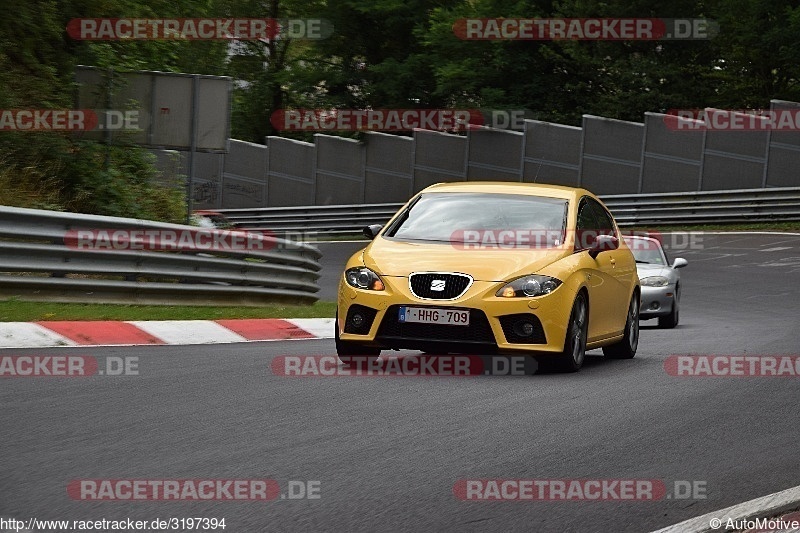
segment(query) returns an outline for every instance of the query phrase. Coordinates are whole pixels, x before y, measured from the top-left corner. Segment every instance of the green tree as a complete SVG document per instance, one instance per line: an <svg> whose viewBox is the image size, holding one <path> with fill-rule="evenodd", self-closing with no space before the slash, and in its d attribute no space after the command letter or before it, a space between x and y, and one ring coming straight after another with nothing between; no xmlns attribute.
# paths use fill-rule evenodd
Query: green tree
<svg viewBox="0 0 800 533"><path fill-rule="evenodd" d="M711 16L720 22L720 34L715 40L720 51L715 66L713 79L716 84L717 94L715 105L724 108L768 108L770 99L800 100L800 5L797 1L775 0L715 0L712 5Z"/></svg>
<svg viewBox="0 0 800 533"><path fill-rule="evenodd" d="M124 70L136 69L189 70L194 60L210 72L223 70L227 43L143 42L80 42L70 39L65 29L70 19L81 17L148 16L203 16L210 13L216 2L193 0L141 2L133 0L111 3L99 0L10 0L4 7L15 14L0 21L0 108L64 109L74 107L74 66L81 63ZM123 144L111 147L79 141L73 135L45 132L0 132L0 203L177 221L183 211L181 190L158 184L152 157L145 149ZM203 51L199 51L191 44L199 44Z"/></svg>

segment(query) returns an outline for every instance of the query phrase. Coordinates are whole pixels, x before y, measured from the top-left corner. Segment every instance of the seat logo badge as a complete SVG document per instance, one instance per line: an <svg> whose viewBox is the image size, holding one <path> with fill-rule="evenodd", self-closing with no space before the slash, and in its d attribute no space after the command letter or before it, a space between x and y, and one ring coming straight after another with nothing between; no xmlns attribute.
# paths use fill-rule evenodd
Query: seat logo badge
<svg viewBox="0 0 800 533"><path fill-rule="evenodd" d="M444 291L446 285L446 281L444 280L438 280L434 279L431 284L430 290L435 291Z"/></svg>

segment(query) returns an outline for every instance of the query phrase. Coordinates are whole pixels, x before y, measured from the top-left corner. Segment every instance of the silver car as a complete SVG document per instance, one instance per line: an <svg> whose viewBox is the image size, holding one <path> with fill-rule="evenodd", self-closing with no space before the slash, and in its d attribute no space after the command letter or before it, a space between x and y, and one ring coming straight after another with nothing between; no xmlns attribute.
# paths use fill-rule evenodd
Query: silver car
<svg viewBox="0 0 800 533"><path fill-rule="evenodd" d="M654 238L639 236L626 236L625 241L632 252L636 261L637 270L641 285L641 296L640 319L644 320L658 317L658 328L673 328L679 323L679 309L681 285L679 269L688 265L688 261L682 258L676 258L670 266L660 242Z"/></svg>

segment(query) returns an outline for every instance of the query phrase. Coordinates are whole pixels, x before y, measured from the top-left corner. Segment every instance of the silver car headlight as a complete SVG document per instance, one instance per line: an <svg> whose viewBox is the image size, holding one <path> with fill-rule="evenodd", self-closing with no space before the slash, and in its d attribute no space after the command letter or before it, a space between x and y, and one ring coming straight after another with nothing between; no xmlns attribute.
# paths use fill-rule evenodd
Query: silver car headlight
<svg viewBox="0 0 800 533"><path fill-rule="evenodd" d="M510 282L497 291L496 296L509 298L518 297L533 297L548 294L555 290L562 283L559 279L547 276L539 275L528 275L516 279Z"/></svg>
<svg viewBox="0 0 800 533"><path fill-rule="evenodd" d="M667 277L661 276L651 276L640 279L641 285L651 287L662 287L666 286L670 283Z"/></svg>
<svg viewBox="0 0 800 533"><path fill-rule="evenodd" d="M368 268L364 267L354 267L345 271L345 279L349 285L355 288L367 290L373 290L380 291L385 289L385 285L377 274Z"/></svg>

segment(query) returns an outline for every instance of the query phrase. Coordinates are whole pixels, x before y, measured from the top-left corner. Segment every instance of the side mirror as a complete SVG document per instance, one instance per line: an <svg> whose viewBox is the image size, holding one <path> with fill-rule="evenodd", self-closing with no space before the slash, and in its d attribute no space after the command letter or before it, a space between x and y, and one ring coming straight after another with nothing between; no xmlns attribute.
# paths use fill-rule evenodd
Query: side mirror
<svg viewBox="0 0 800 533"><path fill-rule="evenodd" d="M598 235L589 248L589 254L592 258L596 258L601 252L606 251L615 250L619 248L619 241L616 237L609 235Z"/></svg>
<svg viewBox="0 0 800 533"><path fill-rule="evenodd" d="M678 268L682 268L688 265L688 261L686 259L682 258L675 258L675 259L672 265L672 268L676 269Z"/></svg>
<svg viewBox="0 0 800 533"><path fill-rule="evenodd" d="M384 226L377 224L372 224L374 225L369 225L363 228L363 234L371 240L375 238Z"/></svg>

